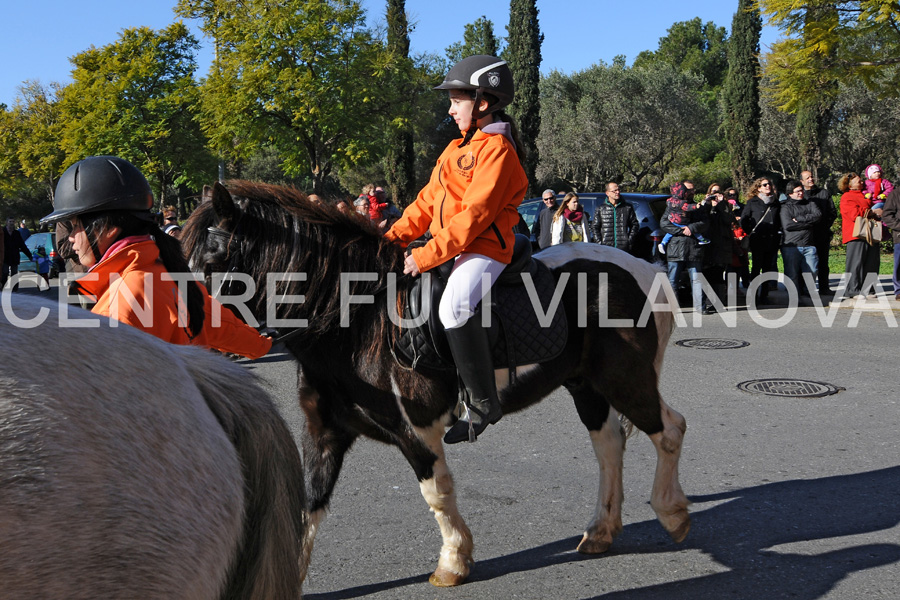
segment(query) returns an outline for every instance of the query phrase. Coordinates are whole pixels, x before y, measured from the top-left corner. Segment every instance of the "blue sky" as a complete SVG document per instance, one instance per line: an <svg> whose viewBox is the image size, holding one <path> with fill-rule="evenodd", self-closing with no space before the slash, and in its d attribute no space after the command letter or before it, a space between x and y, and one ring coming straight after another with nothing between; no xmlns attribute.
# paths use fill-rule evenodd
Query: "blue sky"
<svg viewBox="0 0 900 600"><path fill-rule="evenodd" d="M116 41L122 29L139 26L161 29L174 21L173 0L9 0L3 10L4 21L0 25L0 54L4 62L0 75L0 102L11 106L23 80L69 83L71 68L68 58L94 45L99 47ZM738 0L694 0L689 2L673 0L624 1L620 0L537 0L539 24L544 35L542 72L547 73L554 69L567 73L583 70L600 61L610 62L617 54L624 54L630 64L640 51L657 49L659 39L674 22L689 20L698 16L705 22L710 20L730 30ZM455 2L445 5L434 0L407 0L406 7L415 28L411 36L412 53L433 52L443 54L445 48L463 37L464 26L483 15L494 22L495 35L505 36L510 0L480 0L476 2ZM363 0L370 24L384 24L385 0ZM205 45L198 59L200 75L204 75L211 61L209 44L195 27L195 33ZM763 49L777 39L777 31L765 27L762 38Z"/></svg>

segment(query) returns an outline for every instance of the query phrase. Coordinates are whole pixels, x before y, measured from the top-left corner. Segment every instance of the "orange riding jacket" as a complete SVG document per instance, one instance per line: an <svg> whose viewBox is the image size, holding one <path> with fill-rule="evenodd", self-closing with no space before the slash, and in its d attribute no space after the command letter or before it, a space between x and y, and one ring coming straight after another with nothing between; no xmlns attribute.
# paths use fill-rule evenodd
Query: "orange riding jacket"
<svg viewBox="0 0 900 600"><path fill-rule="evenodd" d="M206 314L201 332L192 339L186 326L179 325L178 282L164 280L161 274L168 273L159 258L159 249L150 237L128 238L118 243L85 276L77 280L79 293L96 297L93 313L106 316L135 327L173 344L204 346L254 359L266 355L272 346L272 340L260 334L211 297L203 285L199 284L204 297L204 309ZM214 327L212 312L215 305L221 314L221 323ZM186 307L183 322L187 322ZM144 309L150 314L140 314Z"/></svg>
<svg viewBox="0 0 900 600"><path fill-rule="evenodd" d="M511 261L514 239L512 229L519 221L517 209L527 191L528 183L514 146L504 135L487 133L478 129L467 146L459 147L460 140L453 140L439 157L429 182L385 236L390 240L405 246L430 230L433 237L424 247L412 249L412 255L420 271L427 271L465 252L482 254L506 264Z"/></svg>

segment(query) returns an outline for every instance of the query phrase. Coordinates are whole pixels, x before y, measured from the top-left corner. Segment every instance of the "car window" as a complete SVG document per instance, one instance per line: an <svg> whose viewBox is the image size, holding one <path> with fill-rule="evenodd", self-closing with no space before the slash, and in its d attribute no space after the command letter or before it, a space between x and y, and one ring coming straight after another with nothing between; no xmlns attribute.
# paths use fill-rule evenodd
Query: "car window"
<svg viewBox="0 0 900 600"><path fill-rule="evenodd" d="M544 205L539 201L520 205L519 210L530 230L533 228L533 224L536 219L541 207Z"/></svg>

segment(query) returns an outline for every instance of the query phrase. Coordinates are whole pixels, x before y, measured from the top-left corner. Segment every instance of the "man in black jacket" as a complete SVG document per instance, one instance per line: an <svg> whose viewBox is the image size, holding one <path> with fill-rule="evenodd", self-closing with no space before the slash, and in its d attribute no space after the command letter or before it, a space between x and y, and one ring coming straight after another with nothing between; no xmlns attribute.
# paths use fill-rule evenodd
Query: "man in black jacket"
<svg viewBox="0 0 900 600"><path fill-rule="evenodd" d="M4 249L4 253L2 265L2 271L0 271L0 290L2 290L8 279L18 273L18 267L20 263L20 250L26 254L31 261L33 257L31 251L27 248L21 235L16 228L14 219L11 217L6 220L6 227L3 238Z"/></svg>
<svg viewBox="0 0 900 600"><path fill-rule="evenodd" d="M639 229L639 224L633 206L626 201L620 199L620 190L618 184L610 181L606 186L606 199L595 210L594 220L592 226L594 240L601 244L614 247L632 253Z"/></svg>
<svg viewBox="0 0 900 600"><path fill-rule="evenodd" d="M883 207L882 218L883 224L891 229L894 254L893 284L894 288L895 299L900 302L900 186L897 186L888 196Z"/></svg>
<svg viewBox="0 0 900 600"><path fill-rule="evenodd" d="M784 265L785 275L792 280L800 294L810 296L816 291L808 287L801 274L808 273L812 276L817 272L818 261L816 248L814 244L814 229L822 219L822 212L813 200L804 198L805 189L800 181L792 180L787 182L785 189L788 198L781 207L780 214L782 229L784 236L781 249Z"/></svg>
<svg viewBox="0 0 900 600"><path fill-rule="evenodd" d="M831 228L837 217L837 212L831 196L827 189L819 187L810 171L802 171L801 176L801 181L804 188L804 199L813 201L820 210L822 217L815 225L813 229L813 244L816 249L818 264L817 274L818 288L820 294L832 294L829 282L830 273L828 261L831 243L833 234Z"/></svg>
<svg viewBox="0 0 900 600"><path fill-rule="evenodd" d="M546 189L542 194L542 199L544 204L536 218L532 228L532 235L538 242L540 249L543 249L551 245L551 225L553 217L557 209L556 192L551 189Z"/></svg>

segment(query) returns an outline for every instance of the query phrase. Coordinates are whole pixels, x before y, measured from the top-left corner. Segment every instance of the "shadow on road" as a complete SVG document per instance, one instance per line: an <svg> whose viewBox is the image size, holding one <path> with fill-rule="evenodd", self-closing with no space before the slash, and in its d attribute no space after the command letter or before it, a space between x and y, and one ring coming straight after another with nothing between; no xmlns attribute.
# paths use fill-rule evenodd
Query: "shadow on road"
<svg viewBox="0 0 900 600"><path fill-rule="evenodd" d="M635 576L637 587L590 597L608 599L686 599L735 597L750 598L788 597L803 600L821 598L849 573L900 562L900 544L847 542L833 539L888 530L900 524L897 496L900 485L900 466L860 474L773 483L711 495L690 497L695 504L692 530L683 545L673 545L655 520L627 525L609 554L594 557L577 554L574 549L581 538L574 537L476 563L470 582L487 581L513 573L536 570L557 564L589 560L603 560L604 556L664 553L697 550L709 556L720 566L722 572L655 585L639 587L640 574ZM343 600L425 582L429 574L331 592L304 596L310 600ZM839 548L824 552L815 551L823 545ZM708 509L697 508L702 503L718 503ZM797 544L799 548L777 549L784 544ZM656 572L654 580L665 575Z"/></svg>

